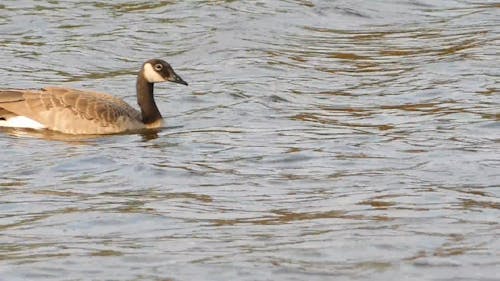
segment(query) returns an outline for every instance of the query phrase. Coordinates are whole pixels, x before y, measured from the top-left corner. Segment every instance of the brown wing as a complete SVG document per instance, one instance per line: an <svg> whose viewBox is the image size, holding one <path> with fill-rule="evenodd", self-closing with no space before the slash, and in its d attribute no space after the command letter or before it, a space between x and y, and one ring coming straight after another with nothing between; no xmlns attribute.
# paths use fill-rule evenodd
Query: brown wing
<svg viewBox="0 0 500 281"><path fill-rule="evenodd" d="M143 126L140 113L122 100L107 94L55 87L50 87L39 90L12 90L0 91L0 107L15 114L28 117L44 125L50 129L73 134L91 134L112 133L142 128Z"/></svg>

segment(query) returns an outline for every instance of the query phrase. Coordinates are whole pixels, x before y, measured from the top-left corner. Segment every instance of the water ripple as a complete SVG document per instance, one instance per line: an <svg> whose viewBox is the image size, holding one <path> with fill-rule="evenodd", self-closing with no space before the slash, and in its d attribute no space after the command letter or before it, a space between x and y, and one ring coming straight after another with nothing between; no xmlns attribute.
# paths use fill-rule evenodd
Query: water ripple
<svg viewBox="0 0 500 281"><path fill-rule="evenodd" d="M306 280L355 279L385 280L401 277L418 280L491 280L497 272L499 192L499 118L497 50L497 3L458 1L287 1L242 2L238 1L118 1L114 3L22 0L0 3L0 65L2 88L37 88L51 84L110 92L135 105L135 74L143 60L153 57L166 58L190 85L188 89L163 84L156 87L156 99L169 127L156 132L107 136L70 136L49 132L0 128L0 275L9 280L103 279L166 280Z"/></svg>

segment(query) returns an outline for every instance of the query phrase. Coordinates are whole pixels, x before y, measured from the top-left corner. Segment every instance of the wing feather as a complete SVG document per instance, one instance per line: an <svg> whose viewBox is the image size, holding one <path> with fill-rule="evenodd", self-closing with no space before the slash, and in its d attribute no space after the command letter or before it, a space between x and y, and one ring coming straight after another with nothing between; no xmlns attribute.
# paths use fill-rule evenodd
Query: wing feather
<svg viewBox="0 0 500 281"><path fill-rule="evenodd" d="M144 125L141 121L141 114L121 99L102 93L55 87L49 87L39 90L10 90L0 91L0 108L21 116L25 116L41 123L51 129L74 134L91 133L111 133L142 128Z"/></svg>

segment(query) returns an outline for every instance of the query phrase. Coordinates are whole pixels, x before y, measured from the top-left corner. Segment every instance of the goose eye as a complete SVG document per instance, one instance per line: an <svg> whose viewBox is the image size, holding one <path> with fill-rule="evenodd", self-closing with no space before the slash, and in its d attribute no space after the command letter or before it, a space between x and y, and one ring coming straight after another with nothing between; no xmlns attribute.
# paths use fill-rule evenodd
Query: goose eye
<svg viewBox="0 0 500 281"><path fill-rule="evenodd" d="M163 66L164 65L158 64L157 64L154 66L155 70L159 71L162 70Z"/></svg>

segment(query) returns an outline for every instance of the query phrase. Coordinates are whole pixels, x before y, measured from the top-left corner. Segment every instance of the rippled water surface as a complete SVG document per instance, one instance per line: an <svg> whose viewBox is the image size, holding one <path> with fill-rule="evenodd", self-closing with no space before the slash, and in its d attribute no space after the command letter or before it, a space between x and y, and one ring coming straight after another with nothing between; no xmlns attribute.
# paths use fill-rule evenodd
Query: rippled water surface
<svg viewBox="0 0 500 281"><path fill-rule="evenodd" d="M135 105L135 75L144 60L155 57L167 59L190 86L163 84L156 86L157 102L169 125L158 133L132 134L86 138L43 132L0 129L0 280L498 280L500 273L500 164L499 85L500 5L494 1L449 0L313 1L302 0L260 1L54 1L3 0L0 4L0 88L33 88L51 85L89 89L112 93Z"/></svg>

